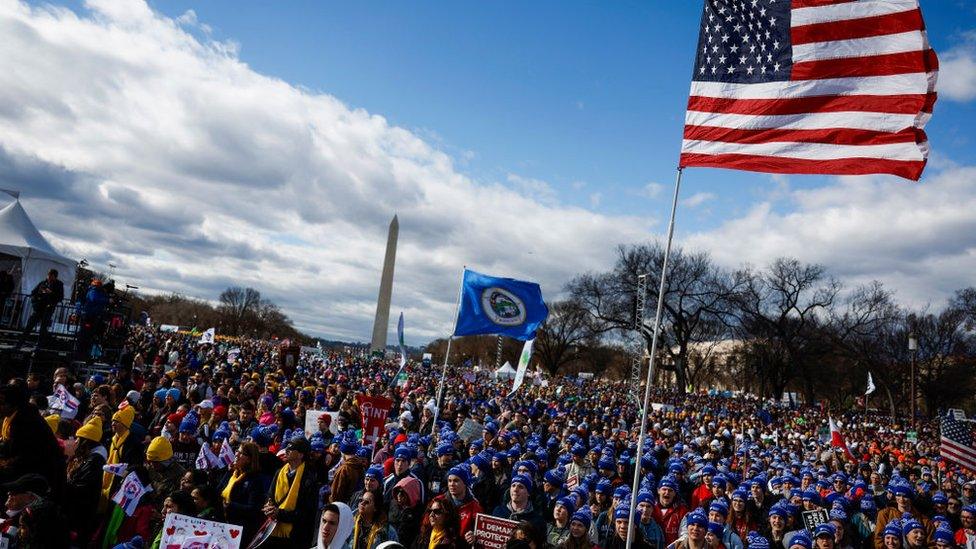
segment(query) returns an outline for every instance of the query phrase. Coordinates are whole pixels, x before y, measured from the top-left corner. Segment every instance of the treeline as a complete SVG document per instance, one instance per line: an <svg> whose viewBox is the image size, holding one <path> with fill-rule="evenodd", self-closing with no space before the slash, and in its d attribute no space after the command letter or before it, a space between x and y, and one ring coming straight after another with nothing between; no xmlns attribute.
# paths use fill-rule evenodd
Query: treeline
<svg viewBox="0 0 976 549"><path fill-rule="evenodd" d="M846 288L822 266L784 257L762 267L721 268L703 251L672 250L665 288L657 361L660 381L673 384L678 390L722 387L778 398L785 392L795 392L808 402L826 399L840 405L860 405L870 371L877 389L868 402L871 406L907 414L911 400L911 371L914 358L916 403L920 412L930 414L950 406L972 406L976 377L976 288L961 289L946 303L914 310L898 303L890 290L878 282ZM549 373L591 371L625 378L640 347L634 321L638 302L638 276L646 275L646 297L642 338L650 350L664 252L659 243L620 247L615 264L607 271L577 275L565 288L566 299L550 305L550 317L537 335L535 358ZM493 337L470 353L494 358ZM918 344L910 351L909 338ZM519 356L517 349L506 356Z"/></svg>
<svg viewBox="0 0 976 549"><path fill-rule="evenodd" d="M136 295L131 300L134 318L138 318L145 311L154 324L171 324L203 331L214 326L218 335L268 339L273 337L309 342L313 339L296 329L287 315L283 313L278 305L262 297L259 291L253 288L229 287L221 293L216 304L178 294L152 296Z"/></svg>

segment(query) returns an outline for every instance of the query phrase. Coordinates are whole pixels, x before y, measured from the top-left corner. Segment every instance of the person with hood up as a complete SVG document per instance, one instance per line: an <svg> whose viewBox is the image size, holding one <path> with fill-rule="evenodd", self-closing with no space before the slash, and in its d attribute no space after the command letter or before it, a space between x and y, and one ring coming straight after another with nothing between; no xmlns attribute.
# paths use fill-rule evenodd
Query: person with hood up
<svg viewBox="0 0 976 549"><path fill-rule="evenodd" d="M323 509L315 546L310 549L343 549L353 530L353 514L349 506L342 502L328 503Z"/></svg>
<svg viewBox="0 0 976 549"><path fill-rule="evenodd" d="M412 476L408 476L397 483L393 490L393 498L390 506L389 521L396 531L398 540L405 546L410 547L418 536L423 515L422 502L420 498L421 485L419 481Z"/></svg>

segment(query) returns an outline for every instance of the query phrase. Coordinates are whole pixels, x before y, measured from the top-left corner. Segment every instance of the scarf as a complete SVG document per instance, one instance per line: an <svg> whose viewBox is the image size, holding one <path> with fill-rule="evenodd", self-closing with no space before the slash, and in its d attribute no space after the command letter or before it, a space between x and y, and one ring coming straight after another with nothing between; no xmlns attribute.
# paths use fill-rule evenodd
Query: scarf
<svg viewBox="0 0 976 549"><path fill-rule="evenodd" d="M16 416L17 412L15 411L10 415L3 418L2 425L2 429L0 429L0 438L4 441L9 441L11 436L12 420Z"/></svg>
<svg viewBox="0 0 976 549"><path fill-rule="evenodd" d="M234 471L229 479L225 488L221 493L221 495L225 504L229 504L231 501L231 497L233 489L238 481L239 481L246 475L237 471Z"/></svg>
<svg viewBox="0 0 976 549"><path fill-rule="evenodd" d="M122 447L129 435L128 429L124 434L120 435L117 434L113 436L110 446L110 450L106 464L120 464ZM115 475L108 472L104 472L103 477L101 497L99 504L99 512L106 510L109 501L111 488L114 481Z"/></svg>
<svg viewBox="0 0 976 549"><path fill-rule="evenodd" d="M289 466L285 465L278 472L275 483L274 501L280 510L288 511L292 511L296 508L297 504L298 495L305 466L304 461L296 471L293 479L289 486L288 475ZM293 524L279 521L272 534L273 537L286 538L290 536Z"/></svg>
<svg viewBox="0 0 976 549"><path fill-rule="evenodd" d="M436 528L436 527L432 529L430 539L428 545L428 549L432 549L442 542L446 541L446 531L442 528Z"/></svg>
<svg viewBox="0 0 976 549"><path fill-rule="evenodd" d="M363 533L365 536L365 542L361 548L359 544L360 538L360 529L361 519L357 517L354 524L351 547L354 549L368 549L373 547L376 537L381 530L385 528L385 524L381 524L378 520L369 526L367 531Z"/></svg>

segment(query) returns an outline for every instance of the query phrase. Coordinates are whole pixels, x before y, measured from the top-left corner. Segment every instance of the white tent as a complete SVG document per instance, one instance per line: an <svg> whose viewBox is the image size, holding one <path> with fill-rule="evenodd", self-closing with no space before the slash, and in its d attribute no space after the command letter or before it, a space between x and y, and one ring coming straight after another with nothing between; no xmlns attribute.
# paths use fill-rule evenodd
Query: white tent
<svg viewBox="0 0 976 549"><path fill-rule="evenodd" d="M53 268L58 270L59 278L64 284L66 297L69 297L75 276L76 262L58 253L36 228L19 201L15 201L0 210L0 253L10 259L19 260L19 269L15 269L14 278L19 281L19 286L14 290L29 294L37 284L46 278L48 271Z"/></svg>
<svg viewBox="0 0 976 549"><path fill-rule="evenodd" d="M494 371L494 375L495 379L514 379L516 375L516 371L507 360L501 367Z"/></svg>

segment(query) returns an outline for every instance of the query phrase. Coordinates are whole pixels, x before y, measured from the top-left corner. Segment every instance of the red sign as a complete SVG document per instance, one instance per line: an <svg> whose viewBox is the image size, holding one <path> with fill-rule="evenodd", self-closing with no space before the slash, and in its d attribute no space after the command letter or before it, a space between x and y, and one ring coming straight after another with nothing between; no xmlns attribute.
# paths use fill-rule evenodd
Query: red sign
<svg viewBox="0 0 976 549"><path fill-rule="evenodd" d="M358 395L359 409L363 424L363 444L374 448L375 443L384 436L388 415L393 403L391 400L384 397L372 397L364 395Z"/></svg>
<svg viewBox="0 0 976 549"><path fill-rule="evenodd" d="M507 542L512 536L519 522L499 518L479 513L476 517L474 530L475 542L475 546L487 549L501 549L505 547Z"/></svg>

